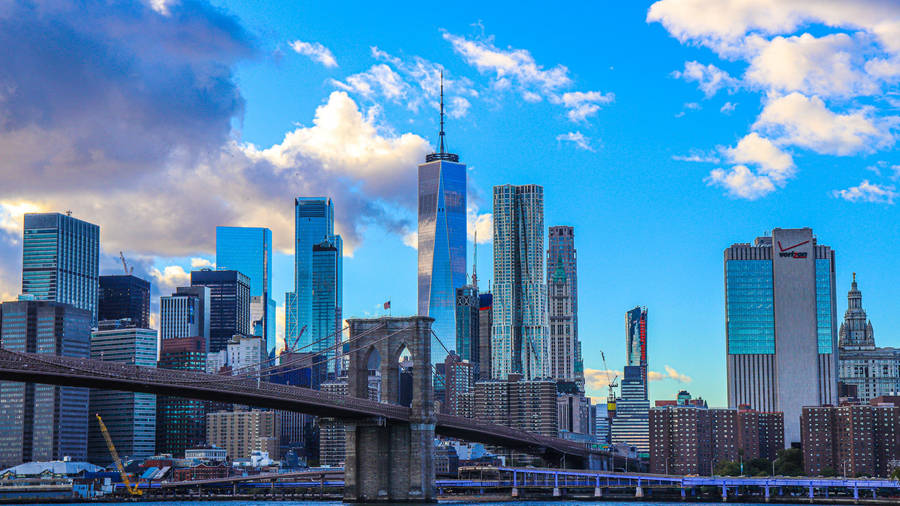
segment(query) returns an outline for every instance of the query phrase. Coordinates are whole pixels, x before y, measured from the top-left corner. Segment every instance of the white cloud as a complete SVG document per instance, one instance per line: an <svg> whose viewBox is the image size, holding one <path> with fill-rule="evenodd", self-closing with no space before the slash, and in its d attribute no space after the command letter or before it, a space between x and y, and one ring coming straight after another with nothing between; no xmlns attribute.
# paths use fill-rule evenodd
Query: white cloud
<svg viewBox="0 0 900 506"><path fill-rule="evenodd" d="M418 245L418 235L416 230L411 230L402 235L401 239L402 239L403 244L413 249L417 249Z"/></svg>
<svg viewBox="0 0 900 506"><path fill-rule="evenodd" d="M475 88L473 83L466 77L452 75L440 65L436 63L417 56L402 58L394 56L374 46L370 50L373 58L385 62L393 67L398 75L408 84L404 98L408 108L413 111L418 111L425 102L437 111L439 107L439 98L442 74L445 100L445 109L448 115L453 118L460 118L466 115L471 105L469 99L478 97L479 93Z"/></svg>
<svg viewBox="0 0 900 506"><path fill-rule="evenodd" d="M565 134L561 134L556 137L556 141L567 142L571 142L579 149L590 151L595 151L590 144L590 140L580 132L576 131L577 132L569 132Z"/></svg>
<svg viewBox="0 0 900 506"><path fill-rule="evenodd" d="M742 164L754 164L760 167L760 173L769 177L776 183L782 183L787 179L793 176L795 166L792 156L780 149L768 139L754 132L742 138L734 148L723 148L722 153L731 163Z"/></svg>
<svg viewBox="0 0 900 506"><path fill-rule="evenodd" d="M878 203L892 205L898 194L895 190L894 186L874 184L864 179L858 186L833 191L833 196L851 202L859 202Z"/></svg>
<svg viewBox="0 0 900 506"><path fill-rule="evenodd" d="M151 268L149 273L153 282L157 287L160 294L167 295L174 293L177 287L190 286L190 273L186 271L179 265L171 265L166 267L161 271L155 267Z"/></svg>
<svg viewBox="0 0 900 506"><path fill-rule="evenodd" d="M712 170L706 180L709 185L723 187L732 197L754 200L766 195L785 185L788 179L794 176L795 166L792 156L779 148L768 139L754 132L741 139L734 148L719 147L719 151L727 161L736 165L728 169L719 168ZM746 165L751 163L757 167L755 171Z"/></svg>
<svg viewBox="0 0 900 506"><path fill-rule="evenodd" d="M346 91L357 93L367 98L373 98L376 94L398 103L408 94L409 86L398 73L385 64L376 64L366 71L346 77L345 82L337 80L332 80L333 84Z"/></svg>
<svg viewBox="0 0 900 506"><path fill-rule="evenodd" d="M773 192L776 188L772 180L766 176L761 176L755 173L747 167L743 165L738 165L726 170L721 168L713 170L706 179L707 184L714 186L718 186L726 189L728 194L734 197L750 200L754 200Z"/></svg>
<svg viewBox="0 0 900 506"><path fill-rule="evenodd" d="M877 118L872 107L866 107L844 114L834 113L827 108L821 98L815 96L809 97L796 92L769 100L752 128L766 132L780 144L789 144L804 147L823 154L842 155L849 155L888 147L894 143L894 136L891 130L896 127L899 118L893 117Z"/></svg>
<svg viewBox="0 0 900 506"><path fill-rule="evenodd" d="M478 244L482 244L491 243L493 239L493 226L492 213L479 213L477 207L470 205L467 210L467 236L469 241L474 241L476 232L477 234Z"/></svg>
<svg viewBox="0 0 900 506"><path fill-rule="evenodd" d="M673 155L672 159L677 161L707 163L718 163L721 159L714 153L707 153L693 148L688 155Z"/></svg>
<svg viewBox="0 0 900 506"><path fill-rule="evenodd" d="M190 259L191 268L195 270L200 269L206 268L215 269L217 264L205 258L195 257Z"/></svg>
<svg viewBox="0 0 900 506"><path fill-rule="evenodd" d="M891 97L900 78L900 2L879 0L857 0L852 2L801 0L660 0L652 4L647 13L647 22L660 22L668 32L684 44L709 47L732 67L737 62L747 63L742 76L742 89L759 92L763 110L751 128L782 149L790 147L805 149L821 154L846 156L892 148L900 118L887 111L899 103ZM707 179L707 183L726 187L731 195L758 198L782 186L785 181L762 165L755 169L741 163L729 169L716 169ZM722 87L715 84L716 67L692 66L675 75L709 85L704 91L709 95ZM726 115L735 109L729 101L720 111Z"/></svg>
<svg viewBox="0 0 900 506"><path fill-rule="evenodd" d="M332 53L328 48L317 42L305 42L296 40L290 43L291 47L296 53L310 57L313 60L327 67L338 67L337 62Z"/></svg>
<svg viewBox="0 0 900 506"><path fill-rule="evenodd" d="M672 76L690 82L697 82L699 87L708 98L713 96L721 89L726 89L732 93L738 88L740 84L738 80L732 77L726 72L712 64L704 65L696 61L687 61L683 71L673 71Z"/></svg>
<svg viewBox="0 0 900 506"><path fill-rule="evenodd" d="M836 33L817 38L806 32L800 36L778 37L760 45L763 49L751 59L745 76L746 80L764 89L785 92L796 91L807 94L843 97L878 94L881 87L863 70L863 42L844 33Z"/></svg>
<svg viewBox="0 0 900 506"><path fill-rule="evenodd" d="M720 108L720 112L724 114L728 115L735 110L738 104L728 101Z"/></svg>
<svg viewBox="0 0 900 506"><path fill-rule="evenodd" d="M668 365L664 365L665 374L668 378L673 379L679 382L684 383L688 383L692 382L692 378L684 374L678 372L672 367Z"/></svg>
<svg viewBox="0 0 900 506"><path fill-rule="evenodd" d="M567 114L570 120L577 122L583 121L588 117L593 115L599 110L601 105L609 104L615 101L615 96L612 92L604 93L597 91L583 92L577 91L564 93L561 98L562 103L569 110Z"/></svg>
<svg viewBox="0 0 900 506"><path fill-rule="evenodd" d="M474 67L480 72L494 75L496 81L507 87L511 81L515 83L525 99L531 101L539 100L541 96L555 93L559 89L571 85L572 81L565 66L560 65L547 69L537 64L530 52L523 49L508 48L504 50L497 47L489 40L470 40L444 31L443 38L452 44L455 52L461 55L466 62Z"/></svg>
<svg viewBox="0 0 900 506"><path fill-rule="evenodd" d="M14 244L18 244L23 233L23 222L25 213L42 212L41 206L34 202L22 201L11 201L6 202L0 202L0 230L6 232L6 238Z"/></svg>

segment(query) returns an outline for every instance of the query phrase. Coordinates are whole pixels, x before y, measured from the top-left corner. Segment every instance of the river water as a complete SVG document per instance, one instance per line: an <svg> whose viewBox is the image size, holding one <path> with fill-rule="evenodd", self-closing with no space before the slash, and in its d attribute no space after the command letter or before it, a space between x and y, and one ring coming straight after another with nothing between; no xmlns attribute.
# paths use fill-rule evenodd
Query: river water
<svg viewBox="0 0 900 506"><path fill-rule="evenodd" d="M338 501L246 501L237 500L233 501L184 501L136 502L108 502L96 503L105 506L121 505L134 506L138 505L193 506L339 506L344 504ZM634 501L623 502L605 501L600 502L594 501L520 501L480 502L474 503L462 501L446 500L438 503L449 505L476 504L480 506L494 505L499 506L551 506L559 504L573 505L584 504L611 506L633 506L638 503ZM684 502L654 502L653 506L674 506L697 505L709 506L709 502L704 503ZM44 505L40 504L31 506L59 506L60 503ZM797 506L771 503L767 506ZM383 503L379 503L379 506L390 506ZM404 503L404 506L409 506L409 503Z"/></svg>

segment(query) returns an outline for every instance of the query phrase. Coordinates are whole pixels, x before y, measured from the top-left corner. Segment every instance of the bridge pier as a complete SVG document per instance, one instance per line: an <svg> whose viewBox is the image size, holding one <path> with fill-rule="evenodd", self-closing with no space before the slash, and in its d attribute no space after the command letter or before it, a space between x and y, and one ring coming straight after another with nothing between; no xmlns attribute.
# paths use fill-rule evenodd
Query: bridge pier
<svg viewBox="0 0 900 506"><path fill-rule="evenodd" d="M768 485L764 486L764 493L765 501L768 502L770 501L770 490Z"/></svg>
<svg viewBox="0 0 900 506"><path fill-rule="evenodd" d="M722 488L722 500L723 502L727 502L728 494L727 490L727 486L723 485Z"/></svg>
<svg viewBox="0 0 900 506"><path fill-rule="evenodd" d="M350 365L348 373L348 393L351 397L368 398L368 381L369 361L374 356L378 357L381 376L382 402L398 403L399 379L399 355L406 348L412 356L412 399L409 422L389 422L381 418L362 420L350 420L346 422L346 444L344 502L435 502L434 438L435 422L430 354L432 318L415 316L403 318L356 319L348 320L351 340L360 336L356 342L356 349L350 353Z"/></svg>
<svg viewBox="0 0 900 506"><path fill-rule="evenodd" d="M643 488L639 485L638 485L635 490L635 498L642 498L644 497L644 493Z"/></svg>

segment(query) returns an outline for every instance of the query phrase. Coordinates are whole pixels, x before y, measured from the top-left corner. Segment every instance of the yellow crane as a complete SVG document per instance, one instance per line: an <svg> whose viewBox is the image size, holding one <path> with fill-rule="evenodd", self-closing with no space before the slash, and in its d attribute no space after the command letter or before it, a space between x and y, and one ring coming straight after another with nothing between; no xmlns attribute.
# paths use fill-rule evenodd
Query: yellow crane
<svg viewBox="0 0 900 506"><path fill-rule="evenodd" d="M100 415L96 414L97 419L102 433L104 437L111 455L114 460L126 489L131 496L142 496L142 491L138 489L137 484L132 485L129 480L126 472L119 457L110 435Z"/></svg>

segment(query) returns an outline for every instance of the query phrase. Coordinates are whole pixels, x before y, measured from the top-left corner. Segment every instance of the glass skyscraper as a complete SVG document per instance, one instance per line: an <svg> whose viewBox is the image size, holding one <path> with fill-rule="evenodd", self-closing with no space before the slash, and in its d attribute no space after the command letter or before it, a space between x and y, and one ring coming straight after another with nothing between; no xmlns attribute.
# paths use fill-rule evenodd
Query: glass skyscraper
<svg viewBox="0 0 900 506"><path fill-rule="evenodd" d="M648 315L646 307L637 307L626 312L626 365L640 367L641 373L641 378L644 390L643 397L648 399L648 368L647 345L647 317Z"/></svg>
<svg viewBox="0 0 900 506"><path fill-rule="evenodd" d="M492 364L491 373L494 378L505 379L511 374L521 374L527 380L549 377L548 349L547 292L544 275L544 236L543 187L538 185L503 185L493 187L493 319L491 353Z"/></svg>
<svg viewBox="0 0 900 506"><path fill-rule="evenodd" d="M85 388L41 384L0 381L0 467L14 466L24 462L60 460L67 456L76 461L84 461L87 457L88 411L89 389ZM22 300L0 304L0 338L3 348L13 351L82 358L90 358L91 312L66 304L48 301Z"/></svg>
<svg viewBox="0 0 900 506"><path fill-rule="evenodd" d="M92 312L91 326L96 326L98 313L99 259L99 226L59 213L27 213L24 218L22 293L33 295L35 299L66 303Z"/></svg>
<svg viewBox="0 0 900 506"><path fill-rule="evenodd" d="M251 336L250 305L250 282L248 277L242 273L234 270L203 270L191 272L191 286L206 286L210 289L209 320L209 352L213 353L226 349L229 341L236 335Z"/></svg>
<svg viewBox="0 0 900 506"><path fill-rule="evenodd" d="M297 197L295 201L295 290L286 294L286 303L295 302L292 308L286 307L285 316L286 341L292 342L297 336L301 336L296 347L308 351L306 347L329 334L316 335L313 330L313 303L314 295L313 282L316 275L313 259L315 246L327 241L337 244L342 244L340 237L334 234L334 206L332 200L326 197ZM335 285L342 286L341 270L339 268Z"/></svg>
<svg viewBox="0 0 900 506"><path fill-rule="evenodd" d="M131 319L135 326L139 328L150 328L149 314L150 310L150 282L133 275L104 275L99 277L99 283L98 320L117 320L127 318Z"/></svg>
<svg viewBox="0 0 900 506"><path fill-rule="evenodd" d="M273 351L276 347L275 301L272 296L272 237L270 229L257 227L234 227L216 226L216 270L236 270L249 277L250 283L251 307L251 312L262 315L259 320L255 319L251 324L252 329L261 329L260 336L265 338L267 352Z"/></svg>
<svg viewBox="0 0 900 506"><path fill-rule="evenodd" d="M479 328L480 299L477 286L471 285L466 285L457 289L456 294L456 331L455 350L460 359L474 363L480 367L481 361L479 345Z"/></svg>
<svg viewBox="0 0 900 506"><path fill-rule="evenodd" d="M161 395L157 399L156 449L158 453L169 453L177 457L183 457L185 449L196 447L206 442L206 401ZM202 336L165 339L160 342L160 357L157 365L159 369L205 372L207 360L206 344Z"/></svg>
<svg viewBox="0 0 900 506"><path fill-rule="evenodd" d="M441 152L427 155L426 162L418 166L418 314L435 318L431 328L436 335L432 343L432 364L442 363L448 354L445 348L454 346L456 335L456 290L466 284L467 233L466 228L466 166L459 162L458 155L443 152L443 128L441 134Z"/></svg>
<svg viewBox="0 0 900 506"><path fill-rule="evenodd" d="M311 326L308 330L315 344L303 352L321 353L328 358L334 357L342 339L342 304L342 241L340 236L334 236L312 247L312 275ZM328 371L339 377L340 363L329 360Z"/></svg>
<svg viewBox="0 0 900 506"><path fill-rule="evenodd" d="M100 389L92 389L90 393L90 412L88 450L89 461L99 465L109 465L112 461L105 440L93 415L100 414L118 452L123 459L141 459L155 455L156 431L156 394L128 392ZM91 359L149 367L157 367L157 334L155 330L139 328L126 320L102 320L91 336Z"/></svg>
<svg viewBox="0 0 900 506"><path fill-rule="evenodd" d="M837 335L834 266L834 250L817 242L811 229L775 229L771 236L758 237L753 245L746 243L735 244L724 251L725 273L727 360L729 407L735 408L745 404L758 411L780 411L784 413L786 445L800 441L800 416L802 407L837 403Z"/></svg>
<svg viewBox="0 0 900 506"><path fill-rule="evenodd" d="M625 366L621 387L620 396L616 404L616 412L611 424L611 443L623 443L635 446L639 453L649 453L649 413L650 405L646 395L646 385L643 379L643 372L641 366Z"/></svg>

